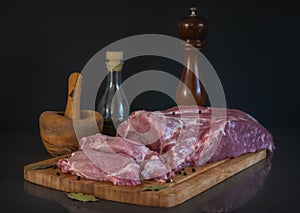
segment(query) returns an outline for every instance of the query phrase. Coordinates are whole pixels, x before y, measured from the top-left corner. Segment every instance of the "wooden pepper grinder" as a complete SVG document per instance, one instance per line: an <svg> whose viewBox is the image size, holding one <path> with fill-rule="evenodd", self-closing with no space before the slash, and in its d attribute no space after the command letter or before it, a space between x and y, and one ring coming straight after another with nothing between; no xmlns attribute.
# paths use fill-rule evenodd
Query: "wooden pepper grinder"
<svg viewBox="0 0 300 213"><path fill-rule="evenodd" d="M186 42L183 46L184 66L181 77L181 82L178 87L176 94L176 99L177 105L205 105L206 97L206 92L201 82L202 78L201 76L200 65L201 62L195 51L202 51L205 45L203 41L207 34L208 30L208 26L207 21L203 18L197 16L195 7L190 7L190 16L183 18L179 21L177 26L179 33L180 38ZM193 45L197 50L191 48ZM189 70L194 70L194 74L192 71Z"/></svg>

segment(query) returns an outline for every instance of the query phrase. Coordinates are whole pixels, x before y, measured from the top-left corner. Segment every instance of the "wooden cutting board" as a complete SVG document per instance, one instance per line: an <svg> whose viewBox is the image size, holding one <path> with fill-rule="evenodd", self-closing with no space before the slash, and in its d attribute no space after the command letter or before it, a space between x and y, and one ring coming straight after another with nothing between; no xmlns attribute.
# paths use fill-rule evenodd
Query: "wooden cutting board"
<svg viewBox="0 0 300 213"><path fill-rule="evenodd" d="M27 165L24 168L24 179L33 183L51 188L67 192L80 192L88 194L92 194L98 198L108 200L126 203L150 206L165 207L172 207L180 204L232 176L258 162L266 158L267 154L265 149L255 153L248 153L233 159L227 159L219 162L207 164L203 166L195 168L196 172L192 172L192 168L185 168L186 175L178 174L174 177L172 183L160 183L152 181L142 181L141 185L129 187L115 186L111 183L105 182L100 182L84 179L77 180L77 176L62 173L59 168L50 168L39 170L31 170L32 167L43 164L55 164L60 159L67 156L62 156L57 158L53 158ZM167 187L159 191L141 191L142 188L153 185L165 185Z"/></svg>

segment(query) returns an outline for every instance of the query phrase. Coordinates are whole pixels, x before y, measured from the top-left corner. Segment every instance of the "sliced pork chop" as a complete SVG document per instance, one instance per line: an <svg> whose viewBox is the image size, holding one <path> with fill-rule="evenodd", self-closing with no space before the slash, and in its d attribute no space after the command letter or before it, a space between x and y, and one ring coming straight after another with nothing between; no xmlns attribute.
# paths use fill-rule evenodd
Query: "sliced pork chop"
<svg viewBox="0 0 300 213"><path fill-rule="evenodd" d="M101 152L93 150L80 150L72 153L71 157L59 160L57 164L59 168L61 168L62 172L80 176L88 179L100 181L111 181L114 185L127 186L132 186L140 184L140 180L139 176L140 172L140 167L131 157L123 155L112 153Z"/></svg>

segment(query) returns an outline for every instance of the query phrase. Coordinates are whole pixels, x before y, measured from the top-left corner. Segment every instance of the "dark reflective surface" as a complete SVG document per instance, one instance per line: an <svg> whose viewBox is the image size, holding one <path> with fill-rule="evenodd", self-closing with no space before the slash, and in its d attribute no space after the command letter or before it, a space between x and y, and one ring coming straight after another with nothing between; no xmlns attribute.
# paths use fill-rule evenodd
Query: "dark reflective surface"
<svg viewBox="0 0 300 213"><path fill-rule="evenodd" d="M182 213L203 212L295 212L298 207L298 202L300 198L298 183L300 177L299 168L299 160L297 156L297 131L272 131L275 139L276 150L270 164L270 159L264 160L197 196L176 207L170 208L159 208L125 204L102 200L95 203L83 203L71 200L67 198L64 192L59 191L32 184L23 180L23 165L45 159L50 157L45 151L42 145L38 134L20 133L17 135L7 133L1 135L0 140L6 144L2 147L3 153L0 157L2 163L1 186L1 207L15 211L46 212L103 212L107 213L114 212L141 212L145 213L150 212L178 212Z"/></svg>

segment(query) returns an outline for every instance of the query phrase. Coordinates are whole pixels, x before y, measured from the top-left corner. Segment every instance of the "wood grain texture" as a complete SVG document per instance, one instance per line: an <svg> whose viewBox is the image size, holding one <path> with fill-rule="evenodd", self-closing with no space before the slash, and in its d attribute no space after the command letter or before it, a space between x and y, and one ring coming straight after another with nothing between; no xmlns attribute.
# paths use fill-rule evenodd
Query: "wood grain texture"
<svg viewBox="0 0 300 213"><path fill-rule="evenodd" d="M202 51L205 45L204 40L207 34L208 30L208 24L207 20L201 17L196 16L196 8L191 8L191 15L187 17L180 19L177 25L179 36L181 40L185 41L182 46L184 59L184 64L179 85L178 85L176 93L176 101L177 105L197 105L204 106L206 102L207 97L207 93L203 85L203 81L202 72L200 68L200 64L203 63L200 58L197 50Z"/></svg>
<svg viewBox="0 0 300 213"><path fill-rule="evenodd" d="M80 73L74 72L76 73L72 73L69 77L68 84L68 96L67 103L64 115L68 118L78 120L76 119L80 119L80 102L82 86L82 76Z"/></svg>
<svg viewBox="0 0 300 213"><path fill-rule="evenodd" d="M80 103L83 77L80 73L74 72L69 76L68 85L68 97L65 112L51 111L46 111L41 114L39 118L40 135L44 145L49 154L53 156L58 156L66 154L78 150L79 146L78 139L76 138L81 138L85 136L102 132L103 128L103 119L102 115L95 111L91 110L80 110ZM76 135L74 126L77 126L76 131ZM96 129L93 127L96 126Z"/></svg>
<svg viewBox="0 0 300 213"><path fill-rule="evenodd" d="M101 199L133 204L162 207L171 207L176 206L223 181L232 176L258 162L266 158L266 150L262 150L255 153L248 153L233 159L227 159L219 162L207 164L201 167L197 167L195 172L192 172L192 168L186 168L185 171L188 175L176 175L173 179L173 183L160 183L148 180L137 186L129 187L115 186L107 182L99 182L85 179L77 180L76 176L61 173L59 168L55 169L51 168L40 170L29 170L34 166L42 164L54 164L60 159L67 156L63 156L42 161L24 166L24 179L30 182L55 189L67 192L80 192L88 194L92 194ZM166 185L167 188L157 191L140 191L143 187L152 185ZM59 172L59 177L57 174Z"/></svg>
<svg viewBox="0 0 300 213"><path fill-rule="evenodd" d="M80 138L85 136L102 132L103 126L103 120L102 116L98 112L90 110L81 110L81 119L74 121L71 119L64 116L64 112L48 111L43 112L40 116L39 119L40 135L45 148L51 156L58 156L66 154L78 150L79 143L77 138L78 134L78 131L75 135L74 124L76 124L78 129L80 129L86 135L82 134ZM95 121L98 129L94 130L93 125L94 127Z"/></svg>

